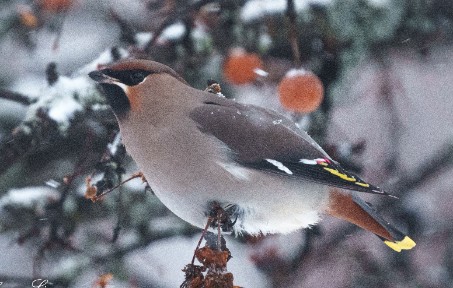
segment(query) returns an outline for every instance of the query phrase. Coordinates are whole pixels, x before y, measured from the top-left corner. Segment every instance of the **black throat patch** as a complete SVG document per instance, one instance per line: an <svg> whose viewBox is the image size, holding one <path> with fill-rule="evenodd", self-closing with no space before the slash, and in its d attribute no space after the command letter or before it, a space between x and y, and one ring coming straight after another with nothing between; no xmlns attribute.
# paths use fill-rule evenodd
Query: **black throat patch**
<svg viewBox="0 0 453 288"><path fill-rule="evenodd" d="M114 84L101 83L100 84L105 95L116 116L119 118L123 118L129 112L131 107L130 102L123 89L118 86Z"/></svg>

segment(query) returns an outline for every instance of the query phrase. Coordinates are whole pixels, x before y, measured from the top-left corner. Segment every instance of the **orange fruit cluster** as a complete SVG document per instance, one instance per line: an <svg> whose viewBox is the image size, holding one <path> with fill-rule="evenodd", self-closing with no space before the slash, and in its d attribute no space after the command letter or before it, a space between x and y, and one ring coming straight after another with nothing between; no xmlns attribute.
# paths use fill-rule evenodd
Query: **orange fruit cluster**
<svg viewBox="0 0 453 288"><path fill-rule="evenodd" d="M278 89L280 102L286 109L297 112L308 113L312 112L318 108L322 102L324 95L324 90L321 80L313 73L303 69L292 69L286 73L286 74L279 84Z"/></svg>

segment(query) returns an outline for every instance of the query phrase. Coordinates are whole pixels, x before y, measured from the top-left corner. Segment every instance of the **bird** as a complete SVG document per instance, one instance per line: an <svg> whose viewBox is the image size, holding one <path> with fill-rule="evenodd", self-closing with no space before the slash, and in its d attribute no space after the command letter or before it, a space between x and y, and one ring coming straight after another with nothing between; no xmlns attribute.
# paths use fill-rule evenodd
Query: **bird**
<svg viewBox="0 0 453 288"><path fill-rule="evenodd" d="M398 252L411 249L416 245L413 240L381 217L377 210L358 196L361 192L392 196L384 190L363 180L358 176L346 170L334 160L303 130L287 117L270 109L239 103L233 100L191 87L180 75L168 66L151 60L135 59L126 59L101 67L89 73L89 77L99 84L118 121L123 143L159 200L178 217L195 226L204 228L213 203L217 203L231 219L231 232L238 234L247 233L251 235L281 233L285 234L311 226L319 222L322 214L327 214L350 222L377 235L388 246Z"/></svg>

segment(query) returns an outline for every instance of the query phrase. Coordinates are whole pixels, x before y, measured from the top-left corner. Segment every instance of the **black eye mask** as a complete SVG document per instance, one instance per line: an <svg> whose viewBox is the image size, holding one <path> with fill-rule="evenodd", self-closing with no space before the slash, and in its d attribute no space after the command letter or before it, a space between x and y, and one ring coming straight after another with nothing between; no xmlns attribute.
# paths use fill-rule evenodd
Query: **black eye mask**
<svg viewBox="0 0 453 288"><path fill-rule="evenodd" d="M142 82L151 72L143 70L127 70L117 71L109 69L108 69L101 70L102 73L108 76L112 77L129 86L133 86L138 84Z"/></svg>

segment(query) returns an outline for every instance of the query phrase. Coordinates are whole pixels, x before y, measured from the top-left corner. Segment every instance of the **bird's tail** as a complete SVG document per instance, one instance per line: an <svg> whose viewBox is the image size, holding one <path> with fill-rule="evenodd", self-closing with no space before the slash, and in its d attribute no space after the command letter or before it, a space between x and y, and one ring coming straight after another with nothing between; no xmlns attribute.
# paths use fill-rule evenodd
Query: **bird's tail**
<svg viewBox="0 0 453 288"><path fill-rule="evenodd" d="M345 194L336 189L330 193L329 204L327 209L327 213L335 217L345 220L354 224L377 235L389 247L398 252L411 249L416 245L412 239L386 221L379 215L375 209L354 194Z"/></svg>

